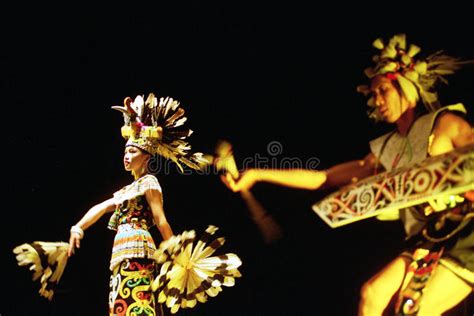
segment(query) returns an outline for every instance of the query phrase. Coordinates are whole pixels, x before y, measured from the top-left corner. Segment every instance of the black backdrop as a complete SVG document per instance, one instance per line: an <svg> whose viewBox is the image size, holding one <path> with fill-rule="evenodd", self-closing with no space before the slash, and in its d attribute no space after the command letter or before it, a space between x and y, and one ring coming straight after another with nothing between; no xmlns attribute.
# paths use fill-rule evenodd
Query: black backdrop
<svg viewBox="0 0 474 316"><path fill-rule="evenodd" d="M2 11L1 83L4 117L3 170L6 190L2 235L4 283L0 315L102 315L107 313L108 265L113 234L106 229L107 218L103 218L87 231L80 251L69 262L53 301L48 302L37 294L38 284L30 282L31 272L17 266L11 249L22 242L67 240L70 228L92 205L105 199L132 179L122 168L123 141L120 136L121 116L109 107L122 103L123 97L152 92L180 100L188 115L188 124L195 132L190 139L196 151L211 152L219 138L233 142L238 165L259 154L279 167L285 158L299 158L301 162L319 160L319 170L344 161L363 157L368 151L367 141L385 131L388 127L370 122L365 114L365 99L354 90L357 85L366 81L361 70L370 64L372 39L403 32L426 52L442 49L454 56L474 59L472 16L474 7L471 3L383 5L328 3L309 6L291 2L279 4L212 3L195 1L190 3L99 8L94 6L34 7L19 4ZM301 314L324 315L356 315L359 286L400 251L403 232L399 222L381 222L371 219L333 230L326 226L311 209L311 204L329 192L293 190L266 184L257 184L252 191L283 228L283 239L270 245L265 244L239 196L227 190L216 175L181 175L172 168L157 175L163 187L167 217L176 233L188 228L203 231L208 224L217 225L228 241L223 250L239 254L243 261L242 278L207 303L180 315L288 315ZM464 102L470 109L474 103L473 84L474 71L471 66L450 79L450 88L441 90L443 103ZM271 155L266 148L275 141L280 145L281 152Z"/></svg>

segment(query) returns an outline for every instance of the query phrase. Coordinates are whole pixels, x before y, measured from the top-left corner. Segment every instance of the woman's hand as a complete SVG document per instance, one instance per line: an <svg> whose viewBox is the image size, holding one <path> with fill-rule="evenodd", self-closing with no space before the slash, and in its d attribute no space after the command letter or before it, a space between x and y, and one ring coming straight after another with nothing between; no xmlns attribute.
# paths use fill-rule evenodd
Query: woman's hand
<svg viewBox="0 0 474 316"><path fill-rule="evenodd" d="M116 203L114 197L107 200L96 205L89 209L87 213L83 217L77 224L71 227L70 234L71 232L69 243L68 256L73 256L75 248L80 248L80 241L84 236L84 230L85 230L92 225L106 213L112 212L116 207Z"/></svg>
<svg viewBox="0 0 474 316"><path fill-rule="evenodd" d="M258 171L254 169L248 169L241 174L240 178L236 181L230 174L231 173L227 173L221 176L222 182L230 189L235 192L244 191L250 190L253 186L259 180L258 175Z"/></svg>
<svg viewBox="0 0 474 316"><path fill-rule="evenodd" d="M80 248L80 244L81 236L77 233L71 232L69 241L68 256L69 257L70 257L74 254L75 250L75 248Z"/></svg>

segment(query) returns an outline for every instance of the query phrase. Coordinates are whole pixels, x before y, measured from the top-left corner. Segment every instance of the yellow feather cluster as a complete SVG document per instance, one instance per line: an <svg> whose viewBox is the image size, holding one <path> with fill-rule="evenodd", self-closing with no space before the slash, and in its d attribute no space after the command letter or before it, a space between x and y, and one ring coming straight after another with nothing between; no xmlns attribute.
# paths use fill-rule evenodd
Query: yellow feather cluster
<svg viewBox="0 0 474 316"><path fill-rule="evenodd" d="M69 244L64 242L48 242L36 241L32 243L25 243L14 248L13 251L16 255L17 262L19 266L30 266L29 270L33 271L33 281L40 279L41 287L38 293L49 300L52 300L54 293L54 287L59 281L65 269L68 257L67 252ZM46 258L47 267L42 266L41 256L35 248L39 249Z"/></svg>
<svg viewBox="0 0 474 316"><path fill-rule="evenodd" d="M237 268L242 264L239 257L232 253L216 256L211 256L226 240L222 237L218 238L208 244L206 240L200 239L194 246L195 231L185 231L180 235L174 236L167 240L162 242L153 257L161 265L160 272L151 285L153 291L158 291L158 302L166 304L173 314L181 308L194 308L198 302L205 303L209 297L214 297L222 291L222 286L230 287L234 285L236 277L242 277ZM211 225L205 230L207 237L214 234L218 228Z"/></svg>

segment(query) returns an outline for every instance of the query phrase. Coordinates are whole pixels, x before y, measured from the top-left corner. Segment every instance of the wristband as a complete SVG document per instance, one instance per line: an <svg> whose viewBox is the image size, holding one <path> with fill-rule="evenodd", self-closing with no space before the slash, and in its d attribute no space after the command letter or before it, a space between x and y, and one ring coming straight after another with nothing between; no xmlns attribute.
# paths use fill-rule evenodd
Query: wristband
<svg viewBox="0 0 474 316"><path fill-rule="evenodd" d="M80 239L82 239L84 236L84 232L82 228L76 225L75 225L71 227L70 232L73 233L74 233L78 234Z"/></svg>

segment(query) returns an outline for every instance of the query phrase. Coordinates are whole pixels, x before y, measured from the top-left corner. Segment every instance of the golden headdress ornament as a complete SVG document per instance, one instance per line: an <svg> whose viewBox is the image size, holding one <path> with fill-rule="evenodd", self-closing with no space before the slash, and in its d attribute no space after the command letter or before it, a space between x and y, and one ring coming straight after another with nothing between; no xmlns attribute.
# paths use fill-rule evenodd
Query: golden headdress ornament
<svg viewBox="0 0 474 316"><path fill-rule="evenodd" d="M123 112L124 124L121 129L121 134L127 141L126 146L135 146L153 155L157 154L174 161L182 172L183 170L181 163L186 165L193 169L200 170L207 162L202 153L190 153L191 147L186 139L192 134L192 130L183 126L186 121L185 112L178 101L170 97L162 97L158 100L152 92L145 100L143 95L137 95L133 101L130 97L124 98L124 106L112 106L113 109Z"/></svg>
<svg viewBox="0 0 474 316"><path fill-rule="evenodd" d="M439 109L438 96L435 90L435 85L439 80L447 84L447 80L443 76L452 74L464 64L472 62L473 61L461 61L460 59L445 55L439 51L423 59L415 59L415 57L421 50L419 46L412 44L407 46L405 34L397 34L391 38L386 45L382 39L378 38L373 42L373 46L381 51L379 55L375 55L372 59L375 65L365 69L365 73L370 80L378 75L384 75L393 80L397 81L404 95L409 102L416 102L421 99L428 111L432 112ZM367 85L357 86L357 91L367 95L370 91ZM367 103L371 107L375 106L374 99L370 98Z"/></svg>

